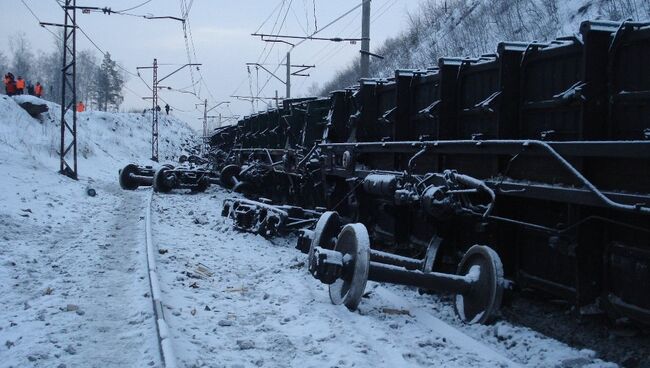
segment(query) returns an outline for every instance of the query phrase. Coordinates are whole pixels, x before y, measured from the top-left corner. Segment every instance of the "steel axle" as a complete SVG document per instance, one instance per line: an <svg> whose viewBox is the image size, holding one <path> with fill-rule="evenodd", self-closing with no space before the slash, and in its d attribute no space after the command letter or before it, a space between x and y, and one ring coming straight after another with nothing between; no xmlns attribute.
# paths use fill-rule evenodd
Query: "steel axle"
<svg viewBox="0 0 650 368"><path fill-rule="evenodd" d="M475 245L467 251L459 265L457 274L449 274L434 272L424 272L416 267L432 263L393 255L370 249L368 233L364 225L358 223L344 226L335 241L334 249L327 249L332 240L323 236L329 235L334 217L326 217L328 223L319 222L315 230L309 254L309 269L311 274L322 282L329 285L330 299L335 304L344 304L351 310L355 310L359 304L368 280L417 287L438 292L456 294L456 311L460 318L468 323L486 323L492 320L500 307L504 282L501 261L497 254L487 246Z"/></svg>
<svg viewBox="0 0 650 368"><path fill-rule="evenodd" d="M148 166L140 166L133 164L129 164L119 171L119 182L122 189L129 190L134 190L141 186L151 186L153 182L153 178L155 171L152 167Z"/></svg>

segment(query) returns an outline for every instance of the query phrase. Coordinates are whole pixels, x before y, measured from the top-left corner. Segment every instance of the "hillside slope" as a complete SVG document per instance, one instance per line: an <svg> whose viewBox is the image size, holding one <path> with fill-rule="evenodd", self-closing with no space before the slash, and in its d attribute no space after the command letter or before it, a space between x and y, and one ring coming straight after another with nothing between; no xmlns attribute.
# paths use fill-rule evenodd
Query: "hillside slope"
<svg viewBox="0 0 650 368"><path fill-rule="evenodd" d="M504 1L482 0L429 0L423 4L416 14L409 15L410 25L407 30L381 45L374 45L372 52L385 57L380 60L375 58L371 60L370 76L392 77L395 69L408 69L429 67L435 65L439 57L448 56L475 56L494 52L499 41L515 41L550 40L560 36L577 34L581 21L595 19L623 20L629 18L636 20L650 20L650 0L512 0ZM346 68L340 71L334 79L326 83L321 90L321 94L326 95L331 91L355 84L359 76L358 61L356 60Z"/></svg>
<svg viewBox="0 0 650 368"><path fill-rule="evenodd" d="M129 162L135 161L146 163L151 155L151 114L111 113L96 111L78 113L78 148L79 172L82 177L91 177L108 174L112 178L116 176L117 170ZM58 170L58 156L60 141L60 106L31 96L18 96L10 97L2 95L0 99L0 157L5 157L5 152L15 157L19 155L22 159L52 167L52 170ZM160 141L160 161L170 160L179 155L185 147L192 145L196 133L185 123L173 117L162 114L159 121ZM17 104L26 101L48 104L49 110L37 119L31 117Z"/></svg>

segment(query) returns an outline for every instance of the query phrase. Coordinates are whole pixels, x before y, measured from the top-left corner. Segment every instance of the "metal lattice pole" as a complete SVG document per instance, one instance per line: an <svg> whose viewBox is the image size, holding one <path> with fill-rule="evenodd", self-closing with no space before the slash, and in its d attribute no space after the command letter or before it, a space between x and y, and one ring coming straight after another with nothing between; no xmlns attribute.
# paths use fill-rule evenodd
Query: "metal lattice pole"
<svg viewBox="0 0 650 368"><path fill-rule="evenodd" d="M153 65L153 87L152 110L152 160L158 162L158 142L159 138L158 123L158 86L157 69L158 65L157 63L157 59L154 58Z"/></svg>
<svg viewBox="0 0 650 368"><path fill-rule="evenodd" d="M201 149L201 154L205 154L207 152L206 148L208 131L207 120L207 99L205 99L204 102L204 106L203 127L203 133Z"/></svg>
<svg viewBox="0 0 650 368"><path fill-rule="evenodd" d="M60 173L65 175L73 179L78 179L77 162L77 118L75 105L77 100L76 89L76 0L66 0L64 9L65 15L63 27L64 28L63 47L62 74L61 113L60 162ZM72 116L72 125L70 125L66 118L66 112L71 112ZM70 154L72 161L72 165L70 165ZM68 137L69 137L69 143L66 142ZM69 95L65 92L70 91Z"/></svg>

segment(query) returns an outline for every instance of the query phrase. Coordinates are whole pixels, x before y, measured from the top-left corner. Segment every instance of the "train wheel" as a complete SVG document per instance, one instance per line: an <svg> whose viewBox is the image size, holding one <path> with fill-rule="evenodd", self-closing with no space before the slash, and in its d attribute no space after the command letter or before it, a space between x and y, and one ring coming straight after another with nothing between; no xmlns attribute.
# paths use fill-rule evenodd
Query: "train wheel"
<svg viewBox="0 0 650 368"><path fill-rule="evenodd" d="M220 179L221 183L224 187L228 189L232 189L236 184L233 178L237 178L242 169L237 165L228 165L222 169L220 175Z"/></svg>
<svg viewBox="0 0 650 368"><path fill-rule="evenodd" d="M308 256L309 260L313 259L313 256L315 247L320 247L326 249L333 249L336 244L336 237L341 227L340 220L338 213L333 211L327 211L321 215L315 227L311 244L309 249Z"/></svg>
<svg viewBox="0 0 650 368"><path fill-rule="evenodd" d="M119 176L119 183L122 189L127 190L136 190L139 186L137 181L131 177L132 174L136 174L138 171L138 166L134 164L128 164L120 171Z"/></svg>
<svg viewBox="0 0 650 368"><path fill-rule="evenodd" d="M346 225L339 235L334 250L344 253L344 259L349 259L352 271L350 275L344 279L339 279L329 286L329 293L331 302L337 305L344 304L348 309L352 311L356 310L360 302L365 289L368 277L370 262L370 253L369 238L367 230L363 224L358 223Z"/></svg>
<svg viewBox="0 0 650 368"><path fill-rule="evenodd" d="M166 193L170 192L173 188L168 179L167 176L169 169L165 167L160 167L155 173L153 179L153 189L157 192Z"/></svg>
<svg viewBox="0 0 650 368"><path fill-rule="evenodd" d="M468 293L456 295L455 306L456 313L465 322L469 324L485 324L491 322L495 317L500 307L502 299L504 282L502 263L497 253L489 247L480 245L474 245L464 255L459 265L457 274L462 275L474 275L477 281Z"/></svg>

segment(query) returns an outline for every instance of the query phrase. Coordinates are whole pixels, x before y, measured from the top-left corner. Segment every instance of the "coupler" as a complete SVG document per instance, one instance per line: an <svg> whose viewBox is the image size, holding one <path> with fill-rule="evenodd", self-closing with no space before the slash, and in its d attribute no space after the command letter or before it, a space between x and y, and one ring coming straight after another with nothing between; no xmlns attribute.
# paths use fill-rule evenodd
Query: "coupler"
<svg viewBox="0 0 650 368"><path fill-rule="evenodd" d="M497 314L500 307L505 283L502 264L496 252L487 246L474 245L464 255L458 267L457 274L445 274L423 269L417 270L410 269L418 264L423 265L433 263L389 255L372 250L366 226L359 223L345 225L338 235L332 240L331 231L325 231L328 227L327 221L333 222L332 216L328 215L325 221L317 223L309 253L309 271L318 280L329 285L330 300L334 304L343 304L351 310L356 310L360 302L368 280L416 287L437 292L455 294L455 310L460 319L470 324L491 322ZM333 243L332 249L327 249Z"/></svg>

